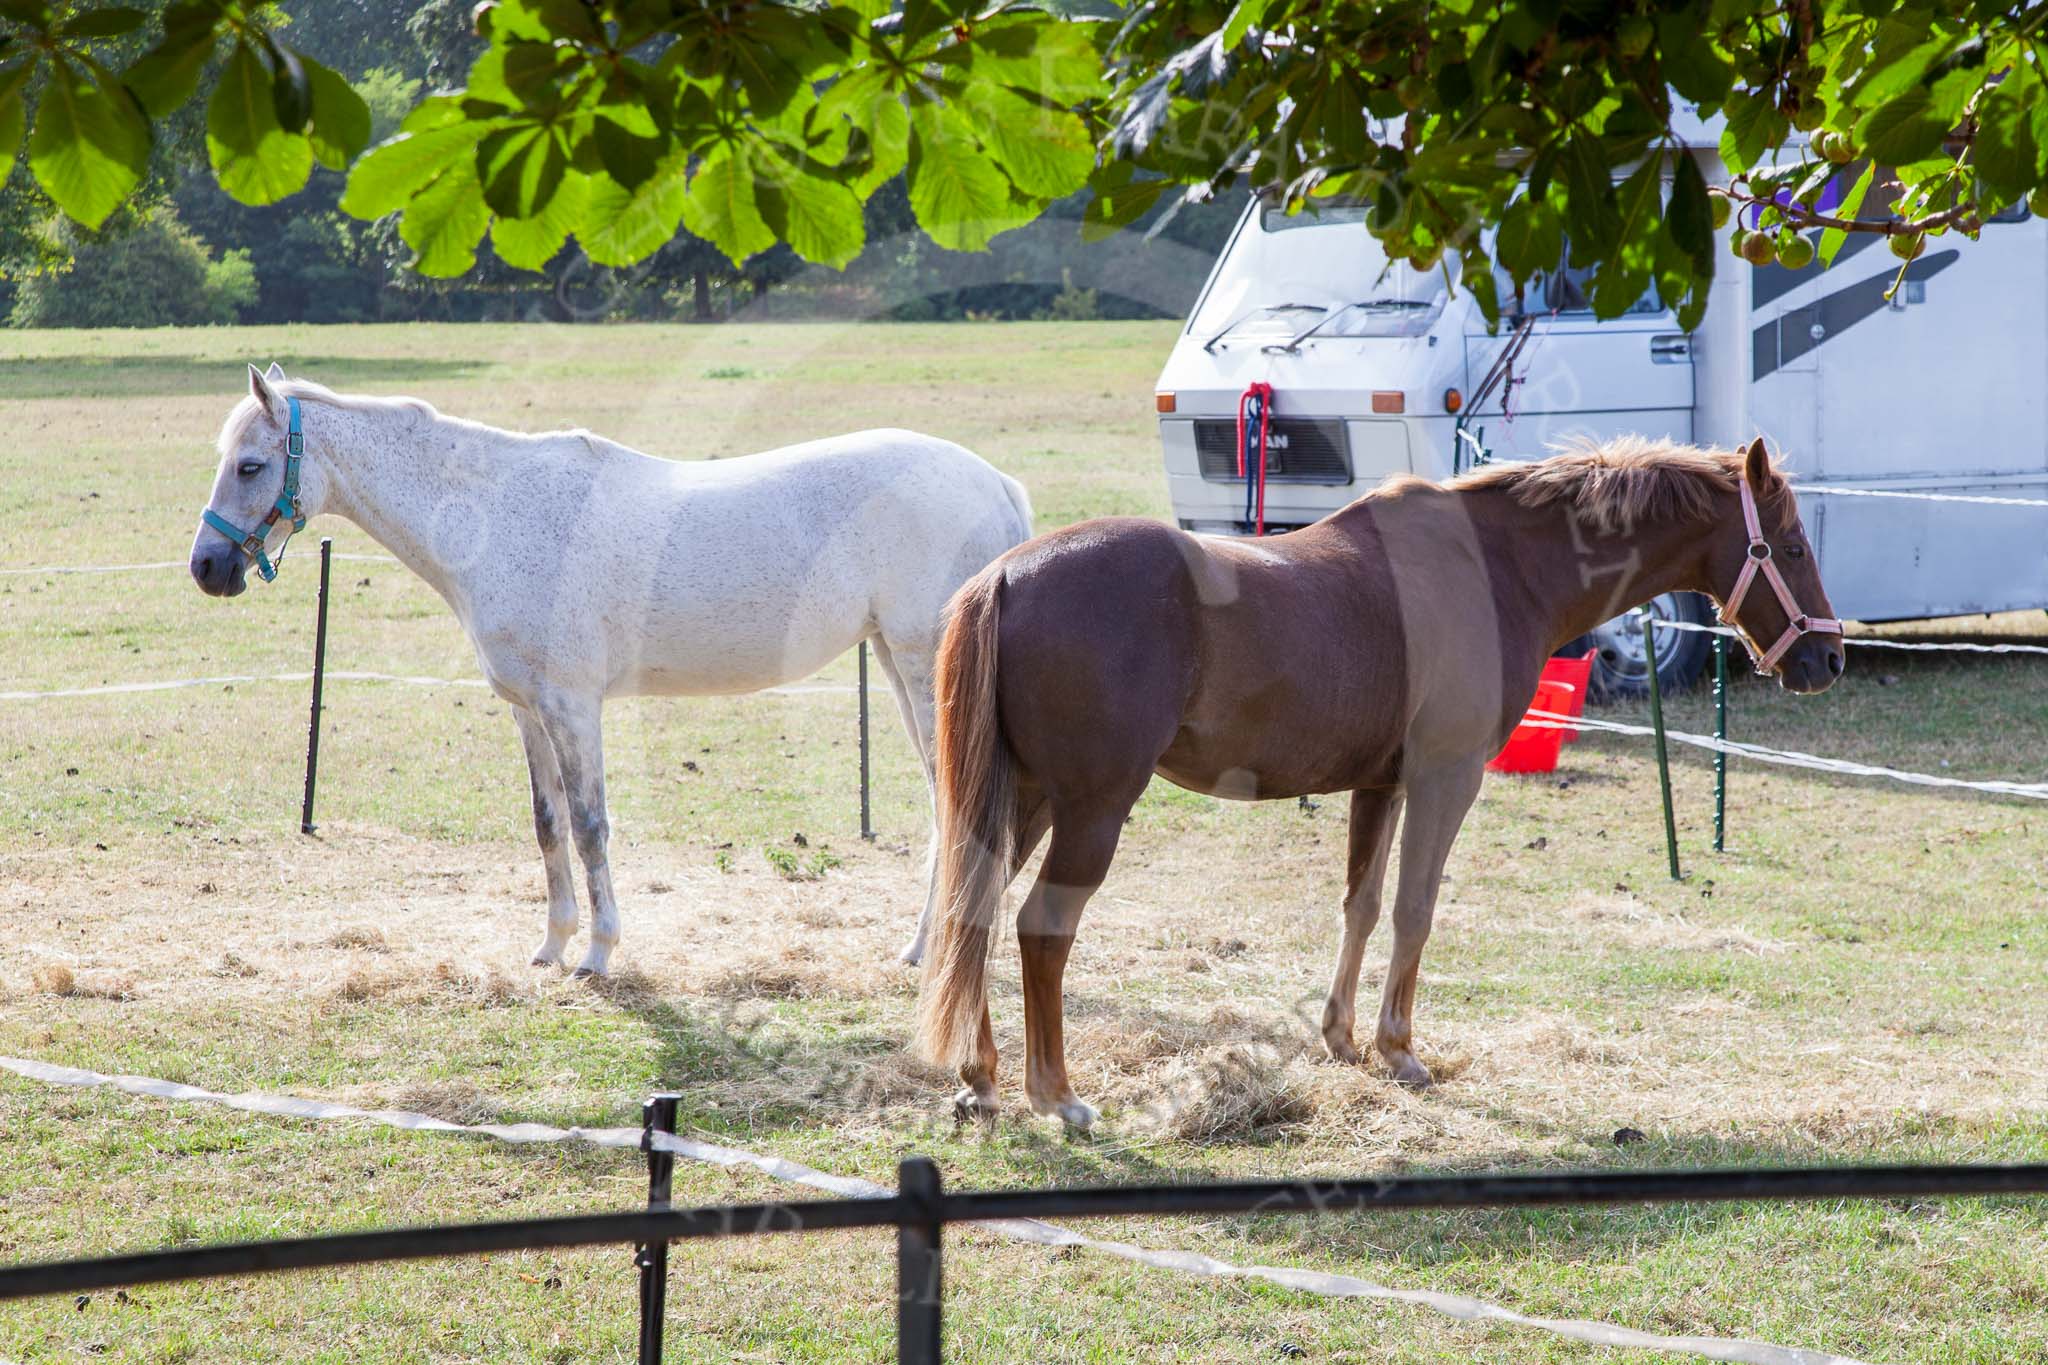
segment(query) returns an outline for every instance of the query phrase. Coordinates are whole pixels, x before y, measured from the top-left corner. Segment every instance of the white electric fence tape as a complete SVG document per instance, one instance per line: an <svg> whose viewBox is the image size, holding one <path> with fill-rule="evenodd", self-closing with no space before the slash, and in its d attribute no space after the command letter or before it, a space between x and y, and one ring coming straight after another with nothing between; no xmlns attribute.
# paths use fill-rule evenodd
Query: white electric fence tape
<svg viewBox="0 0 2048 1365"><path fill-rule="evenodd" d="M309 670L260 675L224 675L200 678L152 681L44 691L20 690L0 692L0 702L86 697L151 692L205 686L273 682L309 682L313 675ZM327 681L356 681L427 687L487 688L485 680L474 678L445 678L358 671L330 670L324 675ZM851 684L800 683L757 689L764 694L797 695L816 693L853 693L859 689Z"/></svg>
<svg viewBox="0 0 2048 1365"><path fill-rule="evenodd" d="M1970 642L1938 643L1897 641L1857 636L1844 636L1843 644L1863 648L1883 648L1910 651L1945 652L1965 652L1991 654L2048 654L2048 646L2007 643L1989 645ZM1652 623L1655 628L1740 638L1737 632L1728 626L1711 625L1652 617Z"/></svg>
<svg viewBox="0 0 2048 1365"><path fill-rule="evenodd" d="M61 566L54 565L0 568L0 576L24 576L98 574L158 570L185 570L189 568L188 561L174 560L105 565ZM337 562L370 562L396 565L401 562L388 555L373 554L333 553L330 558Z"/></svg>
<svg viewBox="0 0 2048 1365"><path fill-rule="evenodd" d="M1944 494L1909 491L1867 489L1795 483L1791 485L1798 497L1813 495L1859 497L1984 505L2048 508L2048 500L1978 495Z"/></svg>
<svg viewBox="0 0 2048 1365"><path fill-rule="evenodd" d="M1783 750L1667 729L1664 733L1667 740L1768 763L1853 776L1880 777L1923 786L1964 789L2048 801L2048 785L1991 780L1975 781L1937 776ZM1541 729L1583 729L1641 737L1655 736L1655 728L1531 709L1522 723Z"/></svg>
<svg viewBox="0 0 2048 1365"><path fill-rule="evenodd" d="M1042 1220L985 1221L977 1226L1011 1240L1042 1246L1082 1248L1149 1267L1221 1279L1252 1279L1323 1297L1373 1299L1419 1305L1465 1322L1508 1324L1535 1328L1568 1340L1598 1345L1678 1352L1739 1365L1865 1365L1859 1361L1825 1352L1738 1339L1663 1335L1586 1320L1539 1318L1464 1295L1392 1288L1351 1276L1264 1265L1241 1266L1197 1253L1153 1250L1087 1236ZM365 1109L315 1100L250 1092L228 1095L170 1081L129 1075L113 1076L31 1060L0 1057L0 1067L32 1080L74 1087L110 1086L126 1093L170 1100L207 1102L242 1111L308 1120L363 1119L405 1130L477 1134L515 1143L581 1141L612 1148L639 1149L643 1135L639 1128L558 1128L540 1124L460 1125L416 1112ZM859 1178L836 1176L790 1161L674 1135L655 1134L655 1147L685 1159L730 1169L743 1167L845 1198L885 1198L897 1191Z"/></svg>

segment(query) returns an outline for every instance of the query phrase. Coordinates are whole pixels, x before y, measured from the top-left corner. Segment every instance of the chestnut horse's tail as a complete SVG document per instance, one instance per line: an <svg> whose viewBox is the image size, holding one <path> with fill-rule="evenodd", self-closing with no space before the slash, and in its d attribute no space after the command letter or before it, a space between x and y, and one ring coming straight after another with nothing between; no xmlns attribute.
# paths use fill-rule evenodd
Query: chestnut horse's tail
<svg viewBox="0 0 2048 1365"><path fill-rule="evenodd" d="M957 1069L973 1061L986 1004L986 963L1012 856L1015 780L1010 749L1001 731L997 705L999 599L1004 570L999 561L969 580L953 596L935 668L938 838L934 938L927 953L917 1023L918 1047L932 1063Z"/></svg>

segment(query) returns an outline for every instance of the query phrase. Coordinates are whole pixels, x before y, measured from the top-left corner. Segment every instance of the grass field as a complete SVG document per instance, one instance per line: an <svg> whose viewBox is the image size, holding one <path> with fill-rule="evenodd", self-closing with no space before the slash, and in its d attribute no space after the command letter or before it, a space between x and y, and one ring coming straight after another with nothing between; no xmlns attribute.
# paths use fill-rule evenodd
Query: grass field
<svg viewBox="0 0 2048 1365"><path fill-rule="evenodd" d="M998 952L994 1001L1009 1111L993 1132L952 1128L945 1081L903 1055L916 978L893 960L920 897L924 792L886 698L877 696L876 843L858 840L854 701L847 693L615 704L606 715L625 971L600 987L527 968L545 908L513 726L485 692L337 683L329 691L318 838L295 833L306 697L300 685L246 683L146 694L0 702L0 1053L233 1090L284 1091L480 1120L632 1124L649 1089L680 1089L688 1131L886 1183L904 1154L934 1155L953 1187L1385 1171L1871 1160L2048 1160L2048 812L2035 805L1737 764L1728 853L1711 854L1708 762L1675 756L1687 881L1666 879L1646 745L1587 735L1553 778L1490 778L1455 852L1423 976L1417 1040L1442 1084L1422 1095L1323 1059L1314 1026L1335 948L1345 803L1228 805L1155 783L1084 926L1069 976L1069 1051L1079 1091L1106 1111L1095 1137L1073 1140L1023 1111L1015 951ZM1029 484L1042 530L1101 512L1165 513L1147 393L1172 331L1158 324L879 327L263 329L10 335L0 350L0 567L183 560L213 473L212 439L253 358L349 390L418 393L451 412L514 427L582 426L675 457L733 454L868 424L904 424L960 440ZM1777 1341L1878 1361L2048 1360L2048 1207L2024 1200L1870 1204L1111 1223L1105 1236L1488 1298L1527 1313ZM635 1156L283 1121L0 1078L0 1261L381 1225L628 1206L645 1190ZM0 1361L621 1361L634 1351L627 1250L373 1268L0 1306ZM958 1233L949 1256L949 1358L971 1361L1648 1361L1406 1308L1195 1280ZM321 533L345 553L377 549L349 525L317 522L275 584L215 602L178 570L0 576L0 691L304 669ZM2040 659L1861 653L1832 694L1800 700L1745 676L1733 690L1736 737L1947 775L2042 779L2048 696ZM880 1234L679 1247L671 1295L672 1360L875 1361L892 1352L893 1258ZM331 667L450 677L474 674L472 654L440 600L393 564L337 563ZM776 1197L789 1188L685 1164L678 1201ZM2040 615L1930 627L2048 640ZM1675 700L1674 725L1706 729L1707 700ZM1369 956L1362 1014L1373 1011L1385 937Z"/></svg>

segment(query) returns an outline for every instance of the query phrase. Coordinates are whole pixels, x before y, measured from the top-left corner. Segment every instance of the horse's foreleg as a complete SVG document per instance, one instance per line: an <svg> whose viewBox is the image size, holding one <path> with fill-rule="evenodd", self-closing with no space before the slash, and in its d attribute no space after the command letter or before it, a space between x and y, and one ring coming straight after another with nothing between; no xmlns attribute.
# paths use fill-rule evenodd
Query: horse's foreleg
<svg viewBox="0 0 2048 1365"><path fill-rule="evenodd" d="M924 880L927 893L912 937L899 954L900 962L917 966L923 959L935 910L938 840L935 781L935 718L930 651L900 642L893 647L878 635L872 641L874 652L896 700L902 724L920 758L926 778L932 817L925 859Z"/></svg>
<svg viewBox="0 0 2048 1365"><path fill-rule="evenodd" d="M1063 1032L1063 975L1079 921L1087 902L1106 877L1130 801L1112 807L1073 811L1054 810L1051 845L1036 882L1019 913L1018 934L1022 962L1026 1043L1026 1097L1035 1114L1054 1115L1078 1129L1092 1125L1098 1111L1074 1096L1065 1066Z"/></svg>
<svg viewBox="0 0 2048 1365"><path fill-rule="evenodd" d="M608 862L609 825L604 780L601 729L601 701L597 698L558 694L544 698L540 707L549 740L559 768L569 807L571 833L584 866L592 913L590 945L575 974L581 977L607 974L611 956L620 936L619 918Z"/></svg>
<svg viewBox="0 0 2048 1365"><path fill-rule="evenodd" d="M1400 867L1393 916L1394 936L1376 1038L1376 1048L1401 1082L1419 1087L1431 1084L1434 1078L1412 1053L1412 1025L1420 957L1430 932L1443 869L1453 842L1480 785L1483 760L1475 758L1407 780L1407 811L1402 831Z"/></svg>
<svg viewBox="0 0 2048 1365"><path fill-rule="evenodd" d="M528 765L536 836L544 862L548 899L547 933L532 960L535 966L559 966L577 923L577 906L567 844L569 812L560 771L544 725L538 715L522 705L513 708Z"/></svg>
<svg viewBox="0 0 2048 1365"><path fill-rule="evenodd" d="M1323 1016L1322 1033L1332 1058L1352 1065L1362 1061L1354 1043L1355 1002L1363 954L1369 937L1379 918L1390 851L1403 800L1398 788L1354 790L1351 800L1345 920L1335 975Z"/></svg>

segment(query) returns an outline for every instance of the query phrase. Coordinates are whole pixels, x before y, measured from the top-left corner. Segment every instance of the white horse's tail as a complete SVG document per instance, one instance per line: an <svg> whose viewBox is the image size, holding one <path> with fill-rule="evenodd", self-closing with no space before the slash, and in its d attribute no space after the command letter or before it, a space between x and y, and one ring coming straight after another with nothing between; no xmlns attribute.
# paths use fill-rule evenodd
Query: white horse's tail
<svg viewBox="0 0 2048 1365"><path fill-rule="evenodd" d="M1029 539L1034 535L1034 515L1027 490L1019 480L998 471L998 476L1002 481L1017 516L1015 537L1010 543L1014 545Z"/></svg>

